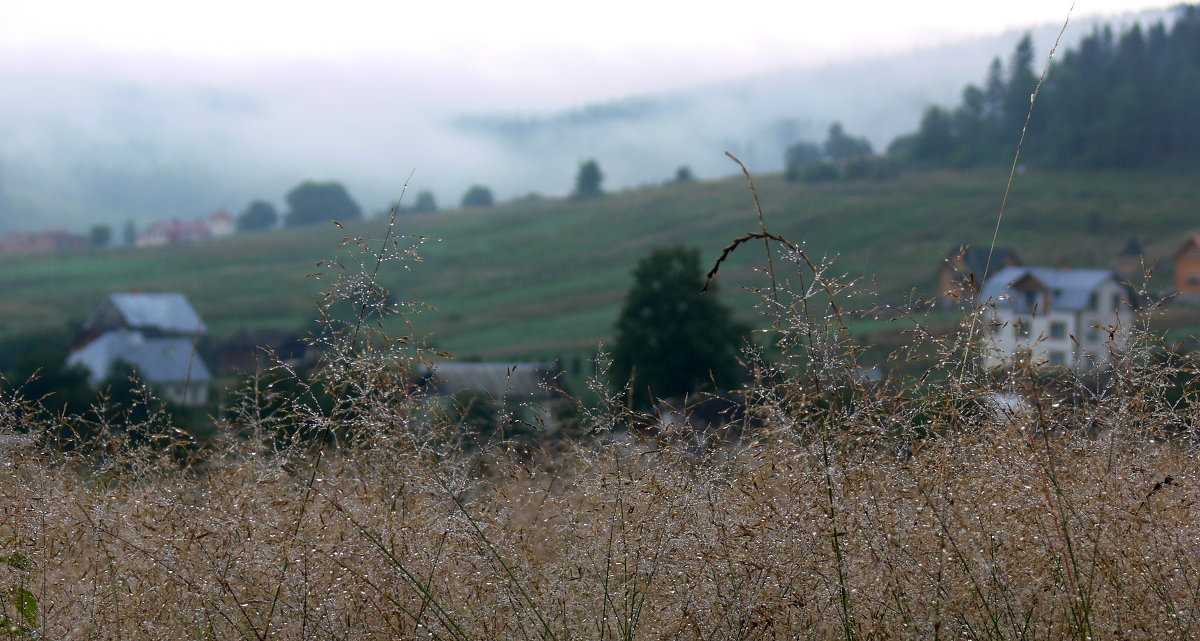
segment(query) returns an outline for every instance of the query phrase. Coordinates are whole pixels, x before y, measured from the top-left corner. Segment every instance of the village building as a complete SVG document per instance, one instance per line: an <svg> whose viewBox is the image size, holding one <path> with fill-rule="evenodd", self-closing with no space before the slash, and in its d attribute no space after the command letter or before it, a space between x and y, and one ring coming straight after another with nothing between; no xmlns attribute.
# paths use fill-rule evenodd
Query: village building
<svg viewBox="0 0 1200 641"><path fill-rule="evenodd" d="M1176 295L1180 298L1187 300L1200 301L1200 233L1191 233L1176 252L1173 259L1174 273L1174 287Z"/></svg>
<svg viewBox="0 0 1200 641"><path fill-rule="evenodd" d="M138 235L136 245L140 247L172 246L196 243L211 238L212 234L208 224L204 221L159 220L151 223L143 233Z"/></svg>
<svg viewBox="0 0 1200 641"><path fill-rule="evenodd" d="M5 232L0 241L0 253L17 254L73 253L87 251L89 243L86 236L69 232L63 229L57 228L34 232Z"/></svg>
<svg viewBox="0 0 1200 641"><path fill-rule="evenodd" d="M1132 282L1141 282L1145 277L1147 271L1154 266L1147 258L1143 247L1139 240L1135 238L1128 241L1116 259L1116 270Z"/></svg>
<svg viewBox="0 0 1200 641"><path fill-rule="evenodd" d="M1132 318L1138 304L1137 295L1117 272L1110 270L1027 267L1006 267L987 280L981 293L988 317L985 339L984 362L989 367L1010 366L1021 362L1069 368L1078 371L1089 371L1110 364L1113 351L1120 352L1128 347Z"/></svg>
<svg viewBox="0 0 1200 641"><path fill-rule="evenodd" d="M973 307L978 299L977 295L987 275L993 274L1006 267L1019 266L1021 262L1013 250L1006 248L997 248L991 252L991 260L989 266L989 249L963 245L949 253L938 268L937 278L938 294L935 306L940 309L957 309Z"/></svg>
<svg viewBox="0 0 1200 641"><path fill-rule="evenodd" d="M196 351L195 345L208 329L182 293L120 293L109 295L85 323L82 334L67 359L68 364L84 366L88 371L90 384L96 388L111 374L118 363L126 363L135 369L140 379L170 401L187 406L203 405L207 402L212 375Z"/></svg>
<svg viewBox="0 0 1200 641"><path fill-rule="evenodd" d="M225 210L220 210L207 216L205 220L207 224L211 237L221 237L233 234L236 230L236 220L232 213Z"/></svg>
<svg viewBox="0 0 1200 641"><path fill-rule="evenodd" d="M188 221L175 219L155 221L149 224L144 232L137 235L135 244L139 247L154 247L193 244L213 238L231 235L236 231L236 218L227 211L221 210L202 218Z"/></svg>

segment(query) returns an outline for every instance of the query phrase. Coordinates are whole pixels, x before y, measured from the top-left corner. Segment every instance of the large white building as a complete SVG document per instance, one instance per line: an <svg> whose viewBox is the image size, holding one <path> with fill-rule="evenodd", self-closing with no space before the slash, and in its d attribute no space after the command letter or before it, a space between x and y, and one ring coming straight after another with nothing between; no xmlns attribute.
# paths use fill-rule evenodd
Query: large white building
<svg viewBox="0 0 1200 641"><path fill-rule="evenodd" d="M1087 269L1060 269L1033 267L1006 267L988 279L981 293L988 317L984 355L985 364L990 367L1001 367L1027 361L1036 365L1059 366L1081 371L1102 367L1110 362L1113 350L1121 351L1128 346L1132 320L1138 303L1136 293L1116 271Z"/></svg>

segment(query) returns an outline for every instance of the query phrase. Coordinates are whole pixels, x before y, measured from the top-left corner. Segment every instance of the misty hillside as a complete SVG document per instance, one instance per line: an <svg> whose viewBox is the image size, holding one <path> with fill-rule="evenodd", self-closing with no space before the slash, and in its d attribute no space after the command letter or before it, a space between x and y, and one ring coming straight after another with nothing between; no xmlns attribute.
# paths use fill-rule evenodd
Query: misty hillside
<svg viewBox="0 0 1200 641"><path fill-rule="evenodd" d="M819 138L835 118L880 149L897 135L914 129L926 105L953 102L964 83L977 79L992 57L1007 55L1020 33L1013 33L879 59L867 59L824 67L792 69L673 93L639 96L551 113L502 111L472 99L468 91L399 61L378 61L369 65L300 63L233 69L169 60L151 61L40 51L7 52L0 64L0 232L60 225L79 230L93 224L195 217L222 208L239 211L253 198L281 201L285 192L304 179L340 179L368 211L380 211L399 195L405 178L414 169L413 188L432 190L443 205L455 204L469 184L486 183L503 199L534 192L555 195L568 191L579 160L598 158L610 189L662 182L686 164L702 179L727 175L735 169L722 153L733 150L755 171L779 170L786 145ZM1047 49L1059 27L1047 24L1033 32L1039 53ZM1069 39L1072 43L1092 29L1090 22L1073 23Z"/></svg>
<svg viewBox="0 0 1200 641"><path fill-rule="evenodd" d="M611 331L637 260L655 248L679 244L698 248L707 267L732 239L759 228L752 198L741 176L625 191L590 200L552 199L402 216L396 229L430 239L420 247L423 261L406 269L397 261L386 262L378 277L398 301L420 302L434 307L413 316L413 327L394 325L392 332L412 332L459 357L553 359L569 354L594 355L598 340L610 345ZM313 271L338 273L330 265L340 263L355 271L361 259L337 251L339 239L346 233L365 237L373 249L381 246L387 222L378 218L347 223L344 230L324 225L242 234L191 245L103 251L60 256L0 256L0 342L51 330L72 334L109 291L184 292L200 312L216 344L244 330L309 331L315 318L314 293L333 281L307 277ZM854 305L901 304L912 295L933 293L936 271L946 255L964 243L987 247L993 232L1008 171L1001 166L965 170L907 171L887 180L860 179L820 183L787 182L780 174L758 176L758 188L769 230L805 246L813 259L835 258L833 270L880 294L857 299ZM1154 288L1170 284L1171 258L1193 226L1200 188L1191 173L1031 169L1018 179L1010 195L998 245L1014 249L1026 264L1111 268L1131 239L1141 242L1147 266L1156 266ZM755 297L740 286L766 286L762 245L749 244L736 251L720 269L721 297L747 322L756 322ZM878 343L880 331L897 331L908 326L894 323L866 329ZM782 280L795 277L795 269L776 262ZM406 235L401 248L418 241Z"/></svg>

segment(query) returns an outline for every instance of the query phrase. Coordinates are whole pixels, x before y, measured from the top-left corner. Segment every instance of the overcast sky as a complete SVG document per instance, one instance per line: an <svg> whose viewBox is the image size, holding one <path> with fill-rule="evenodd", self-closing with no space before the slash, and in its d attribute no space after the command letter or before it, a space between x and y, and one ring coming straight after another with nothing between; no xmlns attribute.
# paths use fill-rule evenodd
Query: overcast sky
<svg viewBox="0 0 1200 641"><path fill-rule="evenodd" d="M1072 3L1068 0L860 0L856 2L757 0L718 3L674 0L516 0L476 2L349 0L315 2L303 0L0 0L0 48L35 52L7 65L78 64L81 55L105 54L122 59L177 60L258 65L320 60L330 64L407 64L443 77L478 83L485 94L507 93L535 103L580 102L672 87L680 87L789 67L804 66L935 44L1031 24L1063 21ZM1164 0L1078 0L1074 16L1105 15L1166 6Z"/></svg>

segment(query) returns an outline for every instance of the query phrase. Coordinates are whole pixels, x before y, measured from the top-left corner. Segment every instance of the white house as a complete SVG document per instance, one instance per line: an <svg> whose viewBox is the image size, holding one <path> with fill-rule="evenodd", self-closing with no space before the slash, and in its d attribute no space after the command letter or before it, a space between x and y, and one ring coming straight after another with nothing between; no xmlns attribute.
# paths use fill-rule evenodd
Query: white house
<svg viewBox="0 0 1200 641"><path fill-rule="evenodd" d="M152 386L166 399L184 405L201 405L207 402L212 375L194 348L198 338L206 332L206 326L182 294L156 293L122 293L109 295L84 324L84 334L68 357L67 364L84 366L89 372L89 382L96 387L112 373L115 364L124 362L134 367L142 381Z"/></svg>
<svg viewBox="0 0 1200 641"><path fill-rule="evenodd" d="M221 237L233 234L236 230L236 219L232 214L225 210L220 210L207 216L205 220L207 224L212 237Z"/></svg>
<svg viewBox="0 0 1200 641"><path fill-rule="evenodd" d="M999 367L1025 360L1035 364L1065 367L1084 372L1111 362L1111 350L1124 350L1128 345L1133 315L1138 303L1136 293L1115 271L1087 269L1061 269L1034 267L1005 267L987 280L980 294L988 313L984 356L985 364L990 367Z"/></svg>

